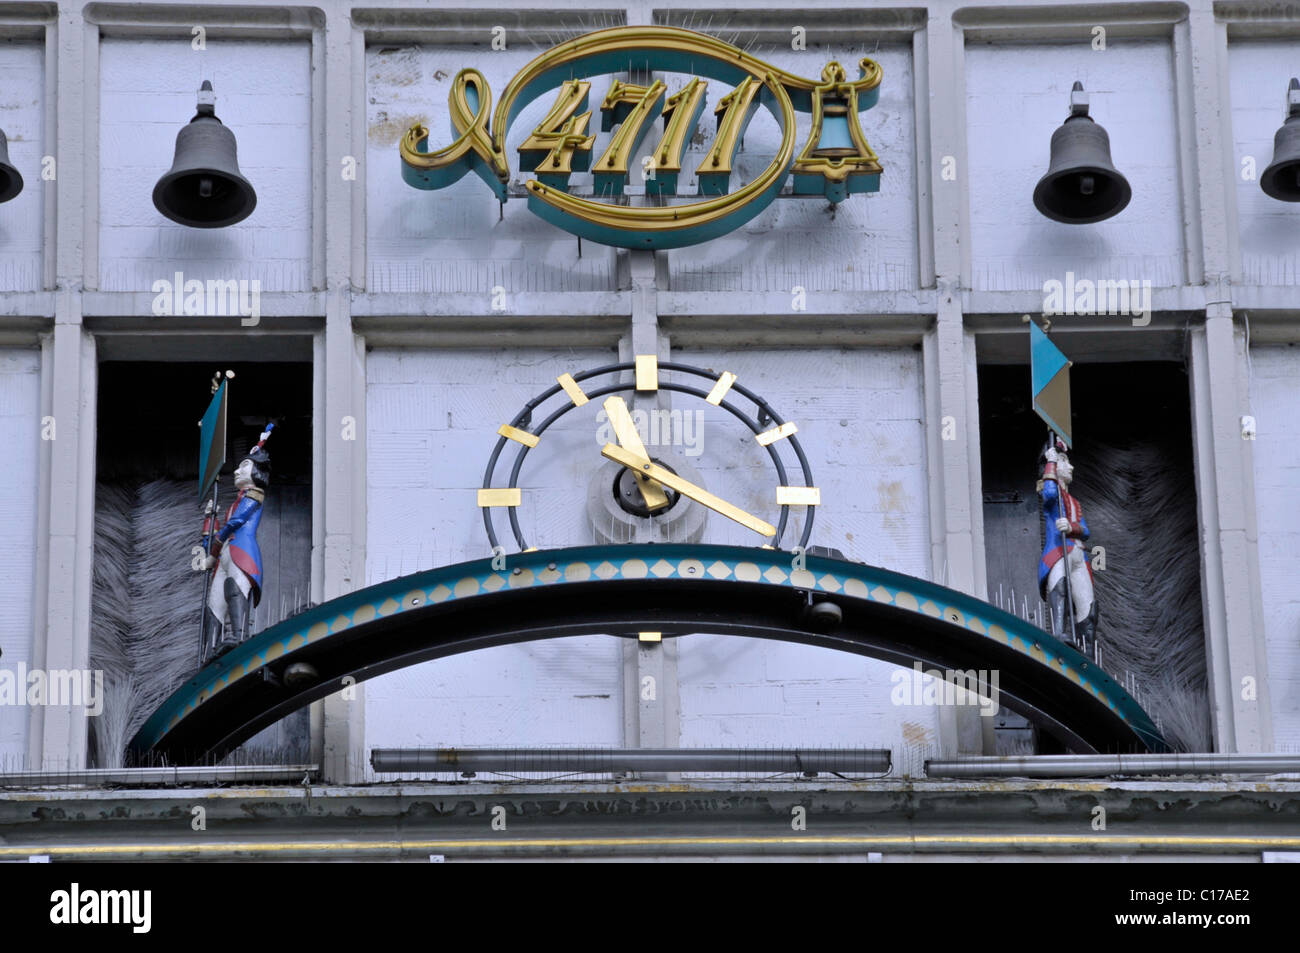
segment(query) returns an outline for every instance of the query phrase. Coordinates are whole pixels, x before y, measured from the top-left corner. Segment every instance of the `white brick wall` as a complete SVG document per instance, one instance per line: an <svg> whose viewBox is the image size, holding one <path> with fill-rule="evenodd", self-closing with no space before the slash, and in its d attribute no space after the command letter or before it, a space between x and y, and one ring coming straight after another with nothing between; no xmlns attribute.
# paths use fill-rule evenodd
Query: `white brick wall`
<svg viewBox="0 0 1300 953"><path fill-rule="evenodd" d="M920 351L908 347L866 350L812 350L676 351L674 360L732 372L787 419L793 420L822 494L810 543L838 548L847 558L929 578L929 535ZM892 665L830 650L731 636L696 635L680 641L679 672L683 746L743 746L802 745L890 747L898 769L916 768L919 750L937 741L936 708L892 706L890 699ZM765 454L733 418L723 427L710 420L702 455L695 460L710 489L770 520L778 513L771 500L776 478ZM710 523L707 539L756 544L719 519ZM677 397L673 406L693 406Z"/></svg>
<svg viewBox="0 0 1300 953"><path fill-rule="evenodd" d="M0 52L0 125L8 139L9 159L25 180L22 192L8 203L0 206L0 291L31 291L43 287L42 260L44 229L44 189L55 183L42 179L42 158L49 150L45 143L44 114L44 51L39 44L14 43L5 45Z"/></svg>
<svg viewBox="0 0 1300 953"><path fill-rule="evenodd" d="M1257 437L1254 448L1259 534L1259 549L1275 751L1300 752L1300 572L1296 571L1300 552L1300 511L1293 502L1300 498L1300 446L1295 437L1294 421L1296 408L1300 406L1300 348L1254 346L1251 350L1252 373L1251 406L1257 421Z"/></svg>
<svg viewBox="0 0 1300 953"><path fill-rule="evenodd" d="M1151 281L1153 288L1181 285L1185 277L1171 50L1166 40L1111 39L1105 51L1094 51L1089 44L1014 46L967 45L967 139L970 186L971 287L980 290L1040 289L1047 279L1064 280L1067 270L1080 278ZM1085 226L1062 224L1040 215L1032 201L1034 188L1049 166L1051 135L1069 114L1069 91L1077 79L1091 95L1091 116L1108 131L1113 162L1133 188L1131 204L1115 218Z"/></svg>
<svg viewBox="0 0 1300 953"><path fill-rule="evenodd" d="M1300 225L1300 211L1295 204L1281 202L1263 193L1258 181L1273 157L1274 135L1286 117L1285 98L1290 77L1300 75L1300 58L1295 41L1233 42L1228 47L1228 78L1230 86L1233 141L1233 163L1228 171L1235 176L1243 279L1246 284L1293 285L1300 283L1300 248L1294 240ZM1255 161L1254 177L1245 179L1243 161L1248 157Z"/></svg>
<svg viewBox="0 0 1300 953"><path fill-rule="evenodd" d="M527 351L376 349L367 355L368 438L367 583L372 584L407 573L491 554L475 497L500 424L512 419L526 401L554 383L556 375L614 361L613 352L598 350L538 349ZM622 744L621 649L618 638L594 636L496 648L412 667L369 682L365 696L367 745L618 745ZM586 473L603 461L595 444L594 401L548 430L543 444L529 455L520 481L525 487L520 517L530 542L541 547L592 541L586 514ZM500 519L498 532L508 533L506 519ZM518 551L512 540L503 543L509 552Z"/></svg>
<svg viewBox="0 0 1300 953"><path fill-rule="evenodd" d="M880 192L853 196L836 206L833 219L829 203L817 198L778 199L743 228L706 244L669 252L670 286L677 291L788 291L798 285L809 291L906 290L919 286L916 219L912 60L910 46L843 42L828 46L810 44L807 51L792 51L787 47L759 46L749 51L764 61L809 78L818 78L827 62L837 60L852 79L858 78L858 61L868 55L882 66L883 76L878 105L858 114L863 133L883 165ZM780 145L780 126L766 109L760 109L751 124L736 166L744 178L733 178L732 187L761 173ZM694 172L712 145L715 128L711 110L724 92L714 80L699 128L706 140L687 153L682 168ZM796 152L806 141L811 117L798 113ZM693 192L698 184L693 173L682 187Z"/></svg>
<svg viewBox="0 0 1300 953"><path fill-rule="evenodd" d="M577 239L531 214L523 197L507 201L501 222L498 201L487 185L472 171L450 188L430 192L411 188L401 178L398 142L409 126L420 121L430 130L429 149L434 152L455 141L448 110L448 91L458 70L470 65L482 72L490 84L494 110L509 80L542 50L524 43L494 52L483 46L368 47L366 58L367 110L367 290L374 292L481 293L486 297L496 285L513 294L531 291L596 291L614 288L614 250L586 241L579 259ZM552 107L553 95L543 95L521 113L506 144L512 172L521 183L533 174L519 174L517 147ZM596 110L606 89L594 82L589 103ZM576 175L572 181L590 186L590 174ZM599 129L599 113L591 125Z"/></svg>
<svg viewBox="0 0 1300 953"><path fill-rule="evenodd" d="M107 38L100 45L100 289L111 291L150 290L154 281L182 270L186 279L257 279L263 292L311 290L312 161L310 48L306 43L212 39L202 53L192 50L188 40L162 41ZM211 79L216 93L216 116L237 135L239 168L257 192L257 208L244 222L222 229L195 229L168 221L152 204L152 191L158 179L171 168L178 131L194 117L197 91L203 79Z"/></svg>
<svg viewBox="0 0 1300 953"><path fill-rule="evenodd" d="M5 492L0 498L0 578L5 582L0 588L0 669L14 673L19 663L31 664L36 551L36 524L40 422L39 411L40 353L34 349L0 348L0 443L5 455ZM0 705L0 771L7 766L24 767L28 711L27 707Z"/></svg>

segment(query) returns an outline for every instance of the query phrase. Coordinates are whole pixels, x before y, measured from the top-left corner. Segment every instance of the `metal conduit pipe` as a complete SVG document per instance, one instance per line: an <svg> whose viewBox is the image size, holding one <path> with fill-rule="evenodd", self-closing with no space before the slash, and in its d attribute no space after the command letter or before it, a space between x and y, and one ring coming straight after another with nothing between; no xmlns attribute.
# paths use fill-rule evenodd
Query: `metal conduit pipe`
<svg viewBox="0 0 1300 953"><path fill-rule="evenodd" d="M890 749L753 749L731 748L696 749L652 748L557 748L490 748L468 749L407 748L403 749L372 749L371 765L379 773L418 772L600 773L716 771L750 773L837 773L859 775L887 774L891 767Z"/></svg>
<svg viewBox="0 0 1300 953"><path fill-rule="evenodd" d="M0 788L31 788L57 786L152 785L175 785L204 783L273 782L299 783L306 777L314 778L319 775L319 764L290 764L283 765L186 766L5 772L0 774Z"/></svg>
<svg viewBox="0 0 1300 953"><path fill-rule="evenodd" d="M926 763L926 775L933 778L979 778L1002 777L1063 778L1118 775L1215 774L1267 774L1300 773L1300 756L1285 754L1228 754L1193 753L1181 754L1091 755L1050 755L1015 757L975 757Z"/></svg>

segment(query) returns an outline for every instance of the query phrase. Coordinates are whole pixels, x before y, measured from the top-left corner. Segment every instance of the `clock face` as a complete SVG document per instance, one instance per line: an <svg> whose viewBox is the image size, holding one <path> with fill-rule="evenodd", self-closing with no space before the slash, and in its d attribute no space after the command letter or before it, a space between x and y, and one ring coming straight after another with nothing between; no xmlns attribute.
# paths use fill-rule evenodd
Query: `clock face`
<svg viewBox="0 0 1300 953"><path fill-rule="evenodd" d="M556 384L528 402L510 422L502 425L477 497L493 553L506 551L496 517L505 509L510 535L520 551L534 550L540 542L526 538L518 513L529 485L529 463L548 451L547 434L555 423L571 413L592 415L597 437L585 459L569 460L586 485L573 487L567 505L585 507L595 542L717 542L719 522L731 541L738 526L749 544L771 548L807 547L820 494L797 436L798 428L731 374L679 363L660 363L654 355L641 355L636 360L558 375ZM746 487L741 503L720 493L695 463L695 457L707 451L700 440L706 415L727 426L766 460L766 466L744 468ZM591 543L593 538L539 541L548 547ZM727 440L725 453L737 457L735 443ZM559 452L574 454L571 443Z"/></svg>

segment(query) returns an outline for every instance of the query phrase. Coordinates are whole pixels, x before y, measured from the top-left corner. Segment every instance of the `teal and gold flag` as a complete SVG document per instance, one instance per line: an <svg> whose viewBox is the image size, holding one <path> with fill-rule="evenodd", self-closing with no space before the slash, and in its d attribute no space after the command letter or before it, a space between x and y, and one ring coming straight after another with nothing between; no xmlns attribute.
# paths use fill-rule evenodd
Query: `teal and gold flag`
<svg viewBox="0 0 1300 953"><path fill-rule="evenodd" d="M1069 376L1071 363L1049 339L1040 327L1031 320L1031 351L1032 406L1034 410L1064 442L1067 448L1072 448L1072 425Z"/></svg>
<svg viewBox="0 0 1300 953"><path fill-rule="evenodd" d="M217 391L213 396L209 406L200 423L201 429L199 459L200 480L199 485L199 500L203 500L211 488L226 460L227 400L227 380L222 380Z"/></svg>

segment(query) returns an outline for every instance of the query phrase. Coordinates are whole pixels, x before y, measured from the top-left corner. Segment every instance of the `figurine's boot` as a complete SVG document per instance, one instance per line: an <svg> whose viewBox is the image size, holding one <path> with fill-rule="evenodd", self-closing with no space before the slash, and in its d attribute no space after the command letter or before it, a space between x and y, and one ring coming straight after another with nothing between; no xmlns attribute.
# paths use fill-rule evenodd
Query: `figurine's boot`
<svg viewBox="0 0 1300 953"><path fill-rule="evenodd" d="M1095 598L1091 604L1088 615L1075 623L1080 642L1080 650L1086 653L1093 653L1096 639L1096 632L1098 617L1098 607Z"/></svg>
<svg viewBox="0 0 1300 953"><path fill-rule="evenodd" d="M242 618L241 611L246 614L246 605L235 581L227 577L224 581L224 593L227 605L230 628L230 634L222 636L216 647L216 656L220 656L234 648L239 644L242 627Z"/></svg>
<svg viewBox="0 0 1300 953"><path fill-rule="evenodd" d="M204 665L211 661L218 655L217 648L223 632L223 623L213 612L210 607L205 606L203 627Z"/></svg>
<svg viewBox="0 0 1300 953"><path fill-rule="evenodd" d="M241 592L235 580L228 578L225 582L225 589L231 622L231 637L235 646L239 644L246 638L248 621L248 600Z"/></svg>
<svg viewBox="0 0 1300 953"><path fill-rule="evenodd" d="M1074 641L1071 636L1065 588L1066 584L1063 576L1049 592L1049 606L1051 611L1052 627L1052 634L1067 644L1073 645Z"/></svg>

